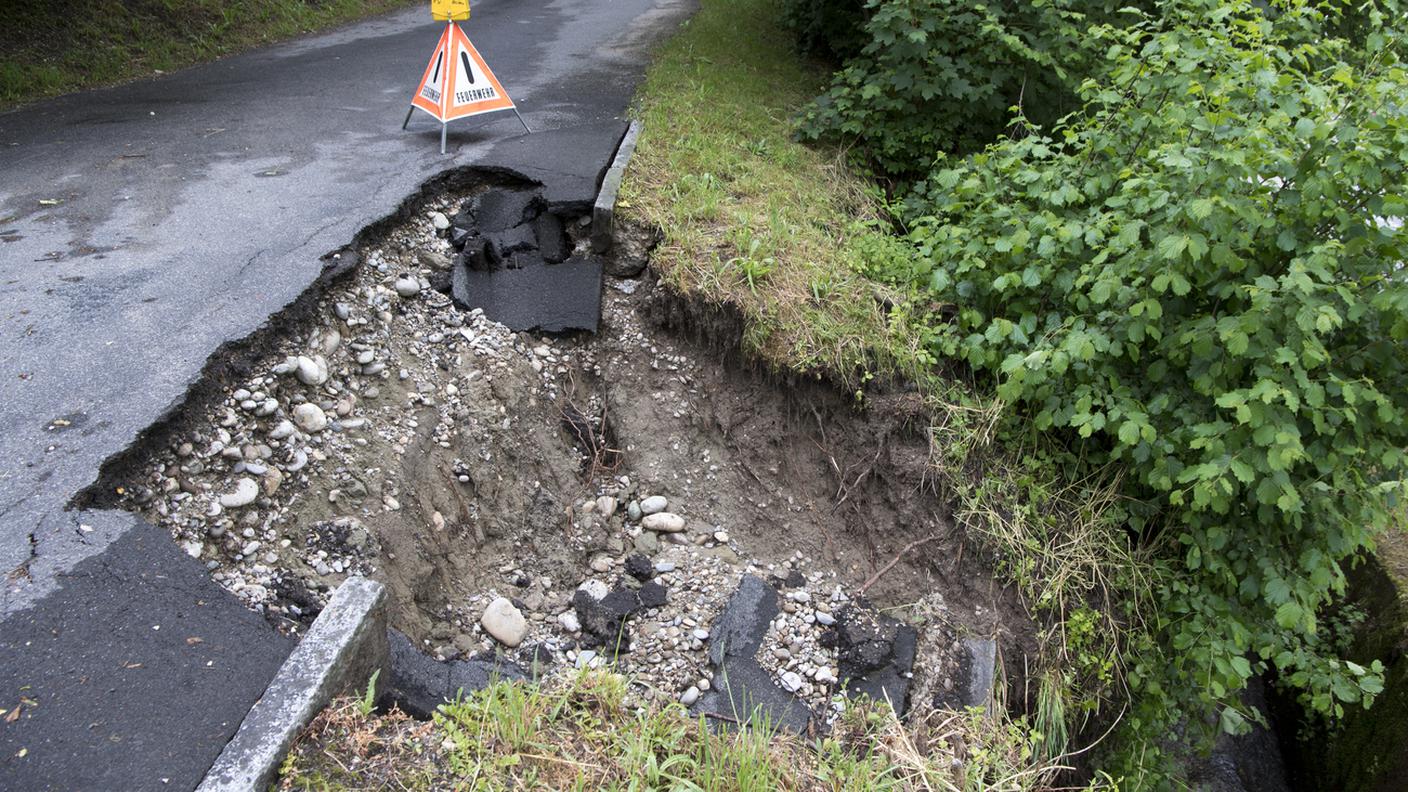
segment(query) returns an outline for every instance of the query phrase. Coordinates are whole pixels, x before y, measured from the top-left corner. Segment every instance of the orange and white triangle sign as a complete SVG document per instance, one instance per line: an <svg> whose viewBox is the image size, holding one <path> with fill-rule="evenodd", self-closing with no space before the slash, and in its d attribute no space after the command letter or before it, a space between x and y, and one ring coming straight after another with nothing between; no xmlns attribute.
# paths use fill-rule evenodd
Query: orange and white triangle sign
<svg viewBox="0 0 1408 792"><path fill-rule="evenodd" d="M452 20L447 25L413 98L412 105L423 110L444 123L450 120L498 110L514 108L514 104L481 56L461 29Z"/></svg>

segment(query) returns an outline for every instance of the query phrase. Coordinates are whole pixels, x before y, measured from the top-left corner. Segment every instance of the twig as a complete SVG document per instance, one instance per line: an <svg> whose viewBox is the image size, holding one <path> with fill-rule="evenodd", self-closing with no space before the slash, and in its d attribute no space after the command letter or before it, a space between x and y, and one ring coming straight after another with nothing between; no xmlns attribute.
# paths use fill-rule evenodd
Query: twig
<svg viewBox="0 0 1408 792"><path fill-rule="evenodd" d="M938 538L938 534L933 534L914 541L905 546L899 553L875 573L858 589L858 595L863 595L882 576L898 563L901 558L907 555L918 546Z"/></svg>

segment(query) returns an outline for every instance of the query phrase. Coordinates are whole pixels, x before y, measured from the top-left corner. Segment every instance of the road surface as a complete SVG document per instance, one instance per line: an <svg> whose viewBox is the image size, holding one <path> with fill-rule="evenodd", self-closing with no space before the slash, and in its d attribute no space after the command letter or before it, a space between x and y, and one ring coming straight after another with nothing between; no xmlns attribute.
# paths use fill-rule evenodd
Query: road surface
<svg viewBox="0 0 1408 792"><path fill-rule="evenodd" d="M484 0L464 29L516 101L533 135L507 111L451 123L448 155L439 155L439 124L420 112L400 131L410 95L443 28L420 7L149 80L71 95L0 114L0 584L0 709L22 708L14 723L0 722L0 789L192 789L291 648L259 616L241 607L159 531L126 512L65 509L75 493L94 482L99 467L180 400L216 347L249 334L314 282L323 256L348 245L360 229L392 212L419 184L453 166L508 167L544 183L550 198L589 201L624 128L625 111L653 46L693 9L694 0Z"/></svg>

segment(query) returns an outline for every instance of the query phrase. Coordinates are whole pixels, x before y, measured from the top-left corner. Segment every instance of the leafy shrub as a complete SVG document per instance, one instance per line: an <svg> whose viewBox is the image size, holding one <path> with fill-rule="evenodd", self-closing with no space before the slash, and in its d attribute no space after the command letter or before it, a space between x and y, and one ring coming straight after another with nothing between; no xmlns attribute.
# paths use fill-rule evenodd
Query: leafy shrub
<svg viewBox="0 0 1408 792"><path fill-rule="evenodd" d="M855 143L883 174L901 179L924 174L940 153L973 150L991 141L1010 126L1012 106L1020 106L1028 120L1044 124L1077 107L1074 90L1092 57L1086 30L1094 19L1104 19L1123 4L1112 0L1025 0L988 4L951 0L866 0L865 46L834 75L830 89L803 112L798 128L803 139Z"/></svg>
<svg viewBox="0 0 1408 792"><path fill-rule="evenodd" d="M1073 433L1128 467L1133 529L1171 549L1157 595L1161 607L1128 671L1139 702L1126 724L1148 738L1163 739L1169 718L1211 719L1229 733L1245 730L1249 716L1236 695L1251 677L1274 669L1311 710L1335 718L1351 703L1369 704L1382 688L1381 666L1342 660L1317 624L1317 613L1344 588L1343 562L1370 546L1405 472L1408 440L1408 239L1401 227L1408 205L1408 74L1402 60L1401 18L1391 1L1366 5L1367 25L1347 25L1335 6L1292 0L1164 0L1157 16L1138 14L1129 26L1091 28L1106 62L1079 88L1087 110L1052 129L1008 138L969 158L942 163L912 197L926 212L909 217L912 257L889 269L957 309L934 313L934 350L996 376L999 396L1024 407L1040 428ZM1346 29L1368 31L1355 42L1336 34Z"/></svg>

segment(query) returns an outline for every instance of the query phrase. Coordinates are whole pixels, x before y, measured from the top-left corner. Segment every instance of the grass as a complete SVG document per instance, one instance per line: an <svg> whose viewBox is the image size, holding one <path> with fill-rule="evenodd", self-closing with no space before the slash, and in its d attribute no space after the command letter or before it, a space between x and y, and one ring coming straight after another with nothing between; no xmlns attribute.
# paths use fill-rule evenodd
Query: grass
<svg viewBox="0 0 1408 792"><path fill-rule="evenodd" d="M1032 761L1038 750L1027 729L973 712L931 712L902 724L886 704L853 703L827 738L812 740L759 727L744 730L711 728L676 705L650 711L629 707L629 680L603 669L567 673L541 685L502 682L441 707L430 722L416 722L396 710L386 714L367 713L356 696L342 699L325 709L303 734L285 760L276 789L333 792L376 789L497 791L502 790L694 790L700 792L773 792L777 790L829 790L833 792L1016 791L1038 788L1054 776L1057 765Z"/></svg>
<svg viewBox="0 0 1408 792"><path fill-rule="evenodd" d="M408 0L87 0L83 2L56 2L52 0L8 0L0 5L0 110L41 98L171 71L263 44L409 5Z"/></svg>
<svg viewBox="0 0 1408 792"><path fill-rule="evenodd" d="M916 380L930 369L920 334L888 306L891 295L857 270L884 224L881 202L869 182L846 165L843 153L809 148L792 140L790 117L825 85L827 69L804 63L787 43L793 37L782 25L778 0L704 0L700 12L660 51L638 95L636 111L645 127L623 184L619 211L626 220L662 230L663 237L651 264L678 291L738 309L746 320L749 351L780 369L830 376L852 387L879 373L898 373Z"/></svg>

